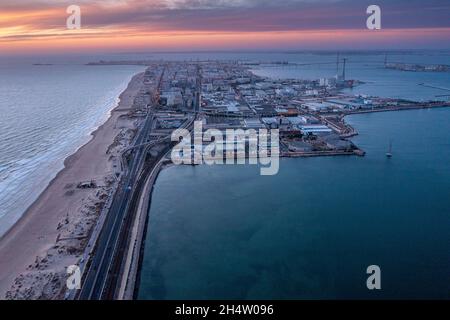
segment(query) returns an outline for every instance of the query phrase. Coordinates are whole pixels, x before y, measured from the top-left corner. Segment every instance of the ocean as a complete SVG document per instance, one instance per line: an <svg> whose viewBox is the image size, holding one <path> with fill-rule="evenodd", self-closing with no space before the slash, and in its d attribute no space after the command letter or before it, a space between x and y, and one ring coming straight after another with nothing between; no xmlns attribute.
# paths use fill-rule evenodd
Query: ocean
<svg viewBox="0 0 450 320"><path fill-rule="evenodd" d="M144 70L144 68L131 66L99 67L85 66L80 59L61 59L49 58L45 59L17 58L0 58L0 127L2 131L0 137L0 236L16 222L62 168L64 160L91 139L91 133L109 118L109 113L117 104L120 93L124 90L134 74ZM46 62L54 65L32 65Z"/></svg>
<svg viewBox="0 0 450 320"><path fill-rule="evenodd" d="M368 154L364 157L346 157L281 159L279 175L269 177L260 176L258 166L221 166L171 167L161 172L153 192L144 252L138 299L404 299L409 298L450 299L450 128L450 109L434 109L355 115L346 118L360 133L352 140ZM417 85L423 82L450 89L450 74L391 71L383 69L384 54L347 55L350 62L347 77L364 81L365 85L355 88L352 92L419 100L439 100L448 92ZM283 67L259 67L255 73L274 78L313 78L334 76L337 67L330 64L289 68ZM335 54L259 55L260 61L277 60L327 62L335 59ZM399 55L389 58L401 62L434 63L450 63L449 55L416 53ZM381 268L381 290L371 291L366 288L367 266L376 265ZM385 155L391 140L394 157L388 160Z"/></svg>

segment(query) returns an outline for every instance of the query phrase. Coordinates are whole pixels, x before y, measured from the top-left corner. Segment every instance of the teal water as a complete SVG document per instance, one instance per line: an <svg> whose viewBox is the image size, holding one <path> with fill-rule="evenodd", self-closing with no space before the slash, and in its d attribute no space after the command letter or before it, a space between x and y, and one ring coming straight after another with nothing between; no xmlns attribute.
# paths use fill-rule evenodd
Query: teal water
<svg viewBox="0 0 450 320"><path fill-rule="evenodd" d="M151 205L139 294L139 299L290 299L351 298L450 298L450 109L437 109L358 115L346 119L361 133L353 140L367 152L366 158L348 157L298 159L282 159L279 174L271 177L261 177L257 166L223 166L171 167L161 172L155 187ZM366 288L366 267L374 264L380 266L382 290L374 292ZM384 155L392 138L394 157L389 160Z"/></svg>

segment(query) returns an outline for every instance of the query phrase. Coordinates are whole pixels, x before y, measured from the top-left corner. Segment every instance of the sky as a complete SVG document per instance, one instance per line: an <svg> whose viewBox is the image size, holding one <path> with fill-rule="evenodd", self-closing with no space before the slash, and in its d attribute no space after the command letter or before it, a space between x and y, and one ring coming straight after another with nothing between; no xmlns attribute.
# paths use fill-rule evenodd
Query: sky
<svg viewBox="0 0 450 320"><path fill-rule="evenodd" d="M326 50L450 49L450 0L247 0L0 0L0 53L15 54L24 53L158 51L257 50ZM366 10L371 3L381 7L381 30L368 30L366 26L367 15ZM66 10L69 5L78 5L81 9L81 30L67 30L66 21L69 15Z"/></svg>

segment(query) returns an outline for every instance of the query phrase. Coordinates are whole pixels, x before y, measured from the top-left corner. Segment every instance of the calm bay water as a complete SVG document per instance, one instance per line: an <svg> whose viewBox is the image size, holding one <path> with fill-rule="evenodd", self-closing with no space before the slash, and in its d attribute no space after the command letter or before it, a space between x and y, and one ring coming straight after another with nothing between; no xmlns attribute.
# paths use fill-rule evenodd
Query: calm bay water
<svg viewBox="0 0 450 320"><path fill-rule="evenodd" d="M261 178L257 166L224 166L172 167L162 172L155 187L150 214L139 296L143 299L255 299L342 298L450 298L450 140L450 109L422 110L353 116L347 120L361 132L355 140L367 153L365 158L351 157L298 159L281 159L279 175ZM372 264L380 265L382 273L382 291L370 293L366 288L366 268ZM389 160L384 156L391 137L394 145L394 157Z"/></svg>
<svg viewBox="0 0 450 320"><path fill-rule="evenodd" d="M139 299L296 299L347 298L450 298L450 109L437 109L358 115L346 118L361 134L352 140L367 152L366 157L343 157L300 159L282 159L279 174L272 177L260 177L258 166L221 166L171 167L161 173L155 186L150 210L139 294ZM348 77L366 81L365 85L355 88L353 92L420 100L438 99L445 91L417 86L422 82L450 88L450 74L422 73L409 73L381 69L384 55L356 55L350 59L361 61L349 65ZM278 78L312 78L333 76L336 72L334 65L317 65L292 69L281 67L256 69L257 74ZM366 289L366 268L373 264L381 266L382 290L375 292ZM403 55L395 57L399 62L450 63L447 53L443 55ZM261 56L260 60L325 61L332 59L332 55L298 55ZM384 156L392 139L394 157L389 160Z"/></svg>
<svg viewBox="0 0 450 320"><path fill-rule="evenodd" d="M64 159L73 153L90 139L90 133L106 120L111 109L117 104L119 95L126 87L132 76L144 68L128 66L114 67L91 67L82 65L78 60L47 66L33 66L31 61L20 59L0 59L0 126L1 130L0 139L0 236L15 222L40 194L63 166Z"/></svg>

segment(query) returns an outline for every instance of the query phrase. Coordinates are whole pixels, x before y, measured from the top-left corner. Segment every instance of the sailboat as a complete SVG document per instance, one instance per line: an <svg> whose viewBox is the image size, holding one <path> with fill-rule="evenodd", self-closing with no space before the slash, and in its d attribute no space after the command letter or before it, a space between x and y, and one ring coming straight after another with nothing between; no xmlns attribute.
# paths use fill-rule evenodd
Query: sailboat
<svg viewBox="0 0 450 320"><path fill-rule="evenodd" d="M387 158L391 158L393 156L392 151L392 141L390 141L388 152L386 152L386 156Z"/></svg>

